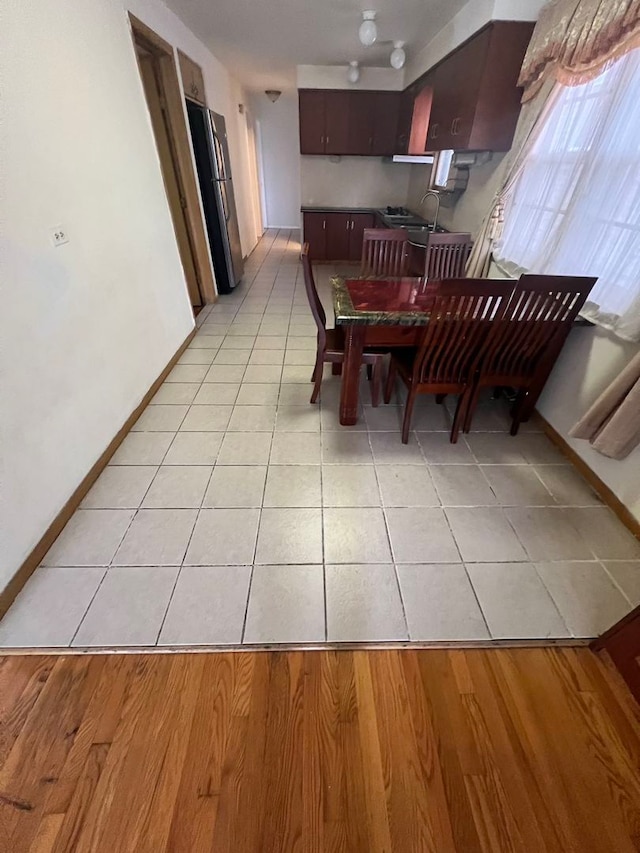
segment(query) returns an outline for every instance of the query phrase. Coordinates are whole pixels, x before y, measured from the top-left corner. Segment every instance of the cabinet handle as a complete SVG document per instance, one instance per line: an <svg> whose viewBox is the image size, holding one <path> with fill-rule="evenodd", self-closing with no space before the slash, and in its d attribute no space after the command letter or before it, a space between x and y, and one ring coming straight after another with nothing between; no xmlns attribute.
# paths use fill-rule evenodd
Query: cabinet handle
<svg viewBox="0 0 640 853"><path fill-rule="evenodd" d="M355 229L354 228L354 222L352 219L351 224L351 230Z"/></svg>
<svg viewBox="0 0 640 853"><path fill-rule="evenodd" d="M451 134L455 136L459 134L459 128L461 119L458 117L453 120L451 127Z"/></svg>
<svg viewBox="0 0 640 853"><path fill-rule="evenodd" d="M326 230L326 219L324 219L323 222L323 230Z"/></svg>
<svg viewBox="0 0 640 853"><path fill-rule="evenodd" d="M324 135L321 135L321 145L324 145L325 141L325 139Z"/></svg>
<svg viewBox="0 0 640 853"><path fill-rule="evenodd" d="M433 126L430 134L432 139L436 139L438 135L439 131L439 124L437 123L436 122Z"/></svg>
<svg viewBox="0 0 640 853"><path fill-rule="evenodd" d="M327 134L325 141L326 145L330 144L329 143L329 137Z"/></svg>
<svg viewBox="0 0 640 853"><path fill-rule="evenodd" d="M346 224L346 230L348 231L350 228L350 223L347 219Z"/></svg>

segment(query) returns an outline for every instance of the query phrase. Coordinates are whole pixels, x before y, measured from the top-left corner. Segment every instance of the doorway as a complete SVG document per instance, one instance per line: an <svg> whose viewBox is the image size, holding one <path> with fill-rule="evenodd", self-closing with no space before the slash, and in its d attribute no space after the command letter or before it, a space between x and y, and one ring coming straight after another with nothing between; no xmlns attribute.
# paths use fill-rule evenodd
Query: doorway
<svg viewBox="0 0 640 853"><path fill-rule="evenodd" d="M197 187L173 48L134 16L130 15L134 45L161 166L164 184L190 300L195 314L207 303L216 301L216 293Z"/></svg>

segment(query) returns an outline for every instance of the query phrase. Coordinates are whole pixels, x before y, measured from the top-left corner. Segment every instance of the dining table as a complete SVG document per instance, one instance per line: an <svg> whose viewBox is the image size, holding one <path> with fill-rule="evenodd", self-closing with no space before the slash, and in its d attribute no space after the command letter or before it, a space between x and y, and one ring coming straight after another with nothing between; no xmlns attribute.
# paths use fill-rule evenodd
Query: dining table
<svg viewBox="0 0 640 853"><path fill-rule="evenodd" d="M358 418L360 373L362 364L362 353L365 348L380 348L413 347L419 344L425 326L429 321L430 312L438 283L415 277L385 278L349 278L334 276L331 281L335 326L343 329L345 354L343 363L335 367L341 368L340 423L345 426L356 425Z"/></svg>

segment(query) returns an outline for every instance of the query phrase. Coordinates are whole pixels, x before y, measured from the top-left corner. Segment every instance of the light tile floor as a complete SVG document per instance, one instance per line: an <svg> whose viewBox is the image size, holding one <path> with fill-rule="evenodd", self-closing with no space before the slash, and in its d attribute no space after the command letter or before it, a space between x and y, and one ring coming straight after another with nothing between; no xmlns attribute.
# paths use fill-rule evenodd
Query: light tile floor
<svg viewBox="0 0 640 853"><path fill-rule="evenodd" d="M476 415L471 435L449 444L450 409L428 398L418 403L409 446L400 444L401 398L374 410L363 378L361 418L356 428L338 426L339 379L326 375L320 405L309 405L316 338L298 263L299 242L294 232L268 232L248 261L244 285L198 316L198 333L0 625L0 646L102 647L345 642L452 641L590 637L599 634L640 603L640 546L534 424L524 426L520 436L510 438L504 403L486 400ZM327 267L317 268L318 284L331 317Z"/></svg>

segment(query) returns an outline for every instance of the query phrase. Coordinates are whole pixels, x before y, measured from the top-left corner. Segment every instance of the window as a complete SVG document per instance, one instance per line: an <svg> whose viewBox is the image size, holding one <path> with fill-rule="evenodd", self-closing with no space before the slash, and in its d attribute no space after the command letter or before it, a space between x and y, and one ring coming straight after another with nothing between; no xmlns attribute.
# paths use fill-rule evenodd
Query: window
<svg viewBox="0 0 640 853"><path fill-rule="evenodd" d="M599 276L583 314L627 339L640 340L640 50L635 50L617 62L595 80L581 86L564 88L554 104L541 134L506 205L504 233L495 253L497 262L510 271L523 270L538 273Z"/></svg>

